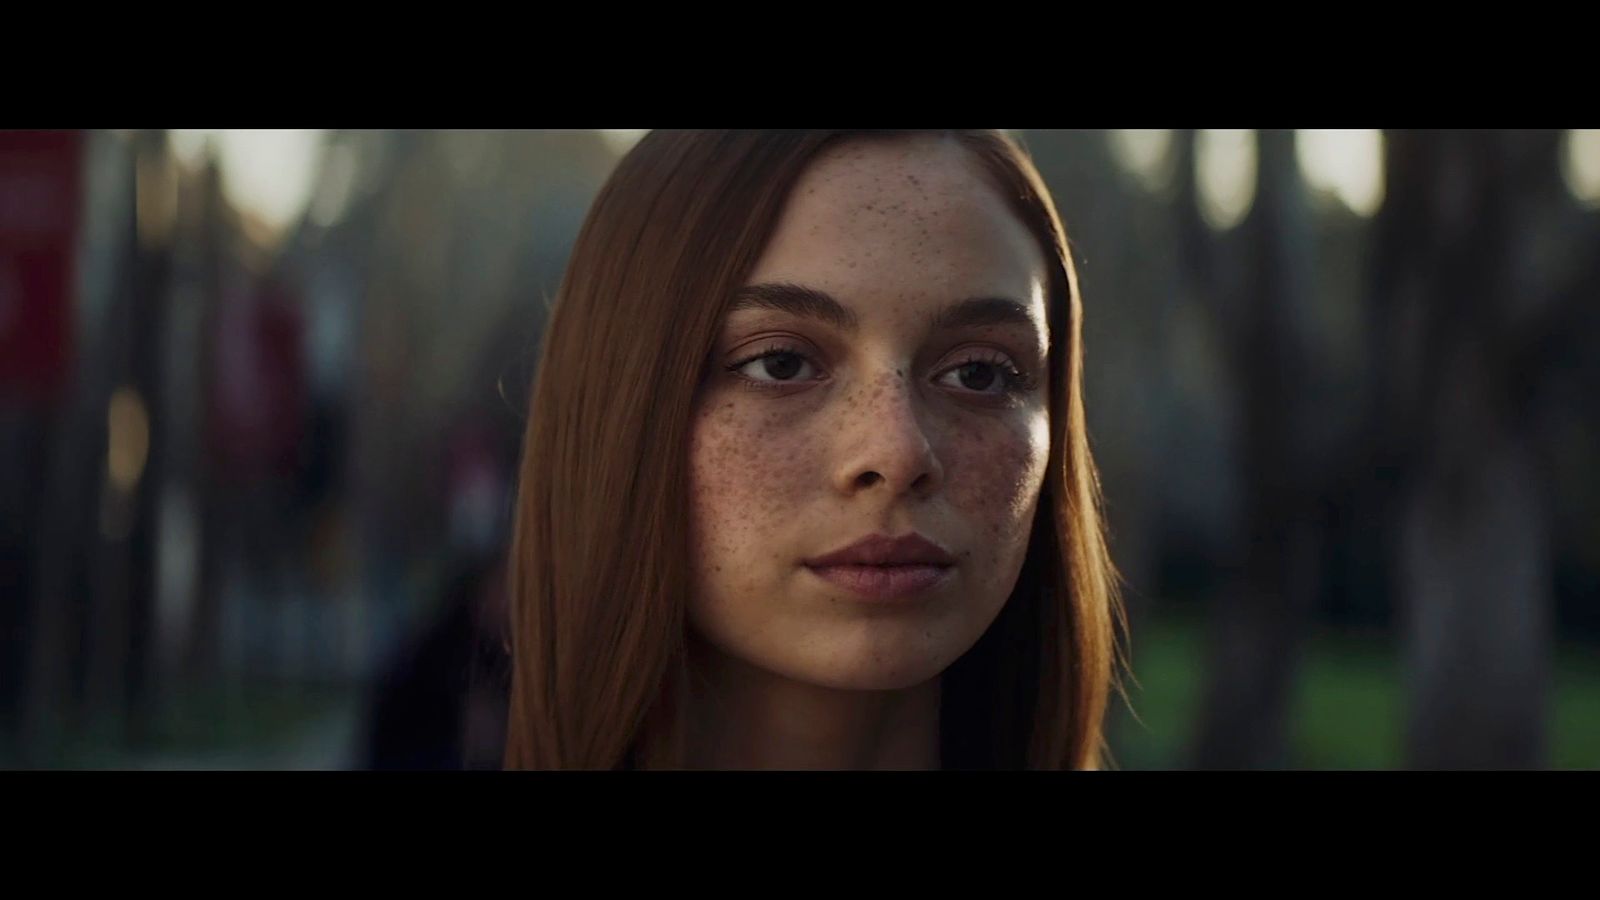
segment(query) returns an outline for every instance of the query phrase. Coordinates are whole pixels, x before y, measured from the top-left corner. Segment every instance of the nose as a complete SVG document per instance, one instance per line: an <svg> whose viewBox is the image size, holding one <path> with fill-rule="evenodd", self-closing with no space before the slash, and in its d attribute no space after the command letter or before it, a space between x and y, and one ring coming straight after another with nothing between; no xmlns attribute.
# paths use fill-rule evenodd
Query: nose
<svg viewBox="0 0 1600 900"><path fill-rule="evenodd" d="M904 494L926 495L943 483L944 475L941 462L922 420L913 384L897 370L888 372L856 391L856 396L846 402L847 412L839 433L841 451L833 478L835 488L847 496L870 490L897 496Z"/></svg>

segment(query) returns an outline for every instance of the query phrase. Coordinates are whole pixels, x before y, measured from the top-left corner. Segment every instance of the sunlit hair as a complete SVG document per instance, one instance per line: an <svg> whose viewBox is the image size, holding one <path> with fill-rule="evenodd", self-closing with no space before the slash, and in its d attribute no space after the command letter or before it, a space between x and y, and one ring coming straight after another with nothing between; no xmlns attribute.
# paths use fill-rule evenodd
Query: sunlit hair
<svg viewBox="0 0 1600 900"><path fill-rule="evenodd" d="M686 608L691 588L688 444L697 391L727 310L772 235L790 189L820 150L842 140L894 140L900 132L650 132L625 156L598 195L580 231L547 325L528 416L510 560L513 667L505 764L520 769L670 768L683 765L681 729L686 680ZM974 647L943 674L940 753L945 768L1097 768L1104 763L1103 723L1118 661L1115 626L1124 622L1102 529L1098 482L1088 445L1082 394L1081 301L1065 235L1052 200L1024 150L1001 132L947 132L966 146L1043 249L1048 266L1052 443L1049 465L1022 572L1006 607Z"/></svg>

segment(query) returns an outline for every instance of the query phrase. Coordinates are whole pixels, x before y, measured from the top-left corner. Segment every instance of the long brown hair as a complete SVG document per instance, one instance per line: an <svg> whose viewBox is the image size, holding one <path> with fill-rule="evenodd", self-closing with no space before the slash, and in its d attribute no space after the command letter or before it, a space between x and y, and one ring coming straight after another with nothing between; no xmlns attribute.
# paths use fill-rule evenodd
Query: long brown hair
<svg viewBox="0 0 1600 900"><path fill-rule="evenodd" d="M728 307L770 237L794 182L823 147L867 132L650 132L625 156L598 195L580 231L547 325L528 417L509 568L514 663L505 764L520 769L682 766L677 736L684 701L686 604L690 588L687 453L691 416L704 367ZM1099 487L1087 440L1082 394L1081 300L1064 230L1045 186L1023 150L1002 132L950 132L968 146L1042 247L1052 273L1049 300L1052 450L1028 551L1017 586L994 625L942 678L941 757L947 768L1097 768L1104 760L1103 722L1118 656L1114 629L1122 614L1101 524Z"/></svg>

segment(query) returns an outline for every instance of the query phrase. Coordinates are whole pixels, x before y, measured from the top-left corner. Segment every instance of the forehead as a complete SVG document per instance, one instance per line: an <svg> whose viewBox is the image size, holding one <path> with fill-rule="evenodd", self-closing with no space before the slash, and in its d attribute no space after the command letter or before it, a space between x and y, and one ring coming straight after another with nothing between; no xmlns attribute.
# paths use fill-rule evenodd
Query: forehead
<svg viewBox="0 0 1600 900"><path fill-rule="evenodd" d="M833 293L849 305L869 307L889 297L950 300L961 296L1003 294L1028 302L1045 280L1044 258L1036 240L1004 200L971 151L952 138L920 136L850 140L820 154L797 181L776 229L749 280L801 282Z"/></svg>

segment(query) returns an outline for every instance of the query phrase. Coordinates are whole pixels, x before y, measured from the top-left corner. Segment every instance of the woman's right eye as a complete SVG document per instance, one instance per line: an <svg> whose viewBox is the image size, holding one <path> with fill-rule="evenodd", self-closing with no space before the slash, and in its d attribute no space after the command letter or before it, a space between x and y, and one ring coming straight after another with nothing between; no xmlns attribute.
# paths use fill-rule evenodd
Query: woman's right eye
<svg viewBox="0 0 1600 900"><path fill-rule="evenodd" d="M796 352L784 350L773 350L729 367L747 380L761 384L780 384L814 380L817 376L815 366L804 356Z"/></svg>

